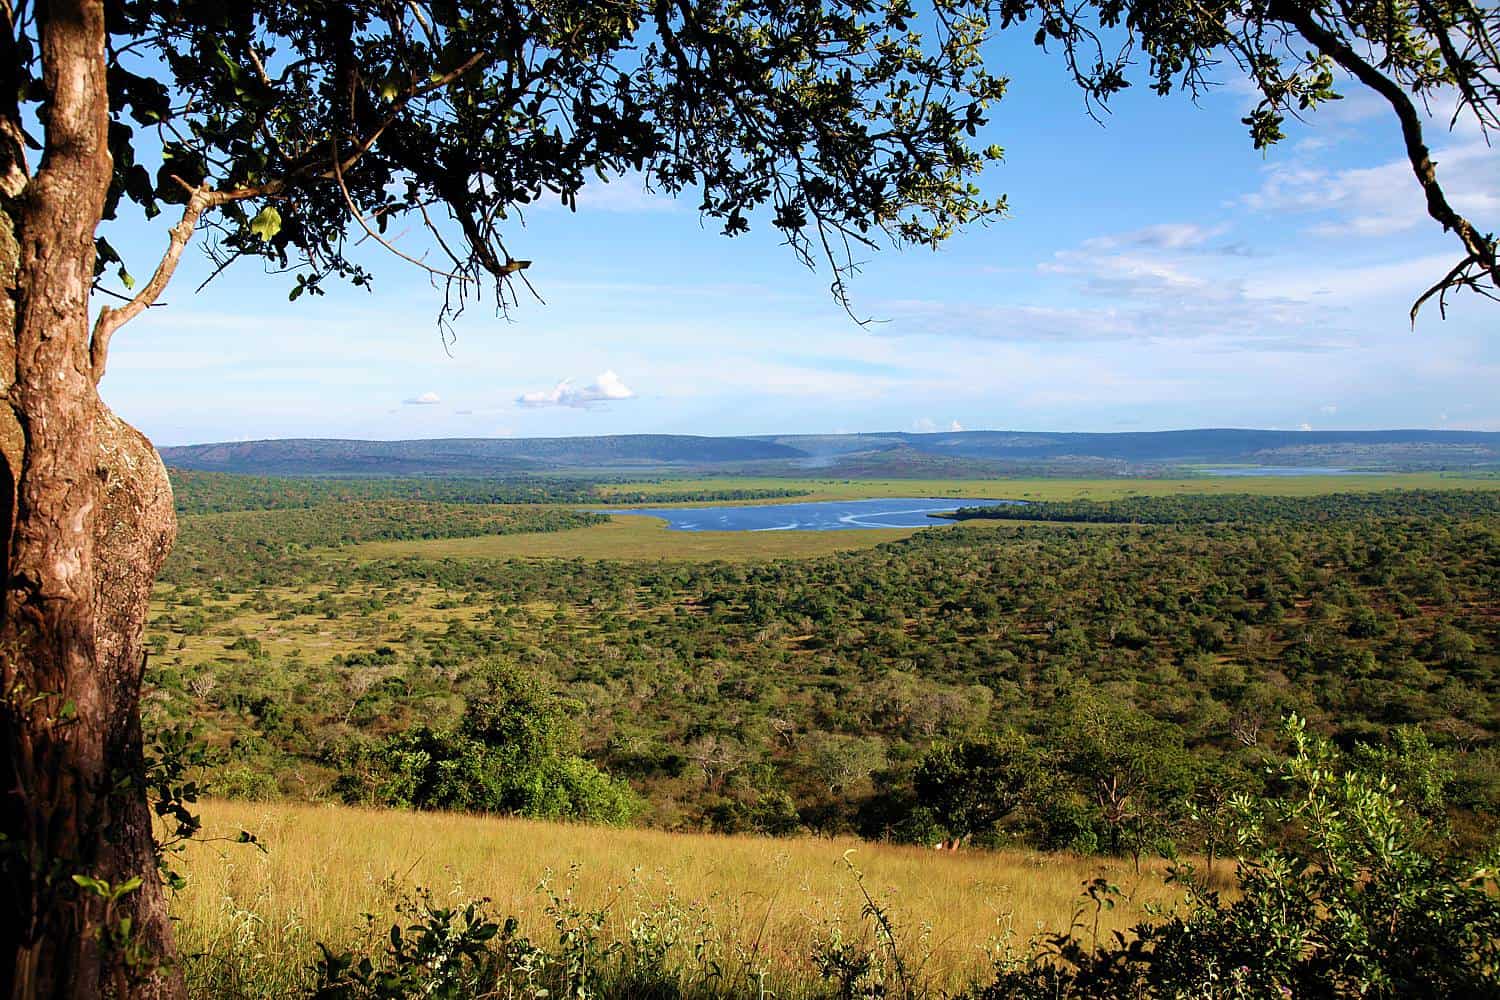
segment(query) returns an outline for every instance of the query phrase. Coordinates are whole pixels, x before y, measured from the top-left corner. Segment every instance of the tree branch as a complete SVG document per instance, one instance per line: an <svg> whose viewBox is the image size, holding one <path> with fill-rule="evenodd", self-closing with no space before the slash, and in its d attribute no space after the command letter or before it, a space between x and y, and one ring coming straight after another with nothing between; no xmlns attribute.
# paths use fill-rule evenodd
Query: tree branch
<svg viewBox="0 0 1500 1000"><path fill-rule="evenodd" d="M1494 237L1482 234L1450 205L1440 183L1424 137L1421 119L1415 105L1401 85L1381 72L1335 33L1318 22L1309 11L1296 3L1283 1L1272 4L1271 15L1291 25L1322 52L1389 103L1399 120L1408 159L1426 198L1428 214L1448 231L1454 232L1464 246L1466 259L1444 281L1417 300L1411 312L1413 325L1419 308L1436 291L1450 286L1465 267L1474 266L1495 285L1500 285L1500 263ZM1473 279L1463 284L1477 288Z"/></svg>
<svg viewBox="0 0 1500 1000"><path fill-rule="evenodd" d="M118 328L154 304L169 282L203 212L212 205L223 202L214 200L217 193L204 186L192 190L181 219L169 232L169 246L153 274L138 294L122 307L103 306L91 334L90 359L93 381L97 385L105 373L110 340Z"/></svg>
<svg viewBox="0 0 1500 1000"><path fill-rule="evenodd" d="M136 296L121 308L103 307L94 327L90 345L90 359L95 385L102 379L106 368L109 343L116 330L153 304L168 284L203 212L235 201L278 195L287 189L291 175L259 184L228 190L214 190L206 186L190 189L190 196L181 219L170 231L168 248L151 278ZM343 173L358 161L396 120L401 110L414 99L444 88L486 60L489 54L480 50L450 71L420 85L414 85L394 103L387 118L354 146L349 156L342 160L336 155L331 170L316 176L337 181L356 219L368 233L397 254L430 271L451 277L403 254L373 232L352 203L344 186Z"/></svg>

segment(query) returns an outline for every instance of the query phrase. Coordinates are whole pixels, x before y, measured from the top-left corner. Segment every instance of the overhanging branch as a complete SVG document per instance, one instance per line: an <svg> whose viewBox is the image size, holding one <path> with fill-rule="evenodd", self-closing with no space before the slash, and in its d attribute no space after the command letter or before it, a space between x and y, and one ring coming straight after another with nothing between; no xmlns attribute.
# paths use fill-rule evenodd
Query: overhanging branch
<svg viewBox="0 0 1500 1000"><path fill-rule="evenodd" d="M169 230L169 246L151 277L137 294L122 307L103 306L92 331L90 346L90 360L93 381L97 385L105 373L110 340L118 328L154 304L168 284L196 228L202 213L213 204L223 203L213 201L215 193L205 185L192 189L181 219Z"/></svg>
<svg viewBox="0 0 1500 1000"><path fill-rule="evenodd" d="M1295 3L1278 2L1270 8L1271 15L1292 26L1323 53L1390 104L1399 121L1408 160L1425 196L1429 215L1448 231L1454 232L1464 246L1465 258L1448 276L1419 298L1410 310L1413 324L1422 305L1435 294L1458 287L1482 290L1482 281L1486 280L1493 286L1500 286L1500 265L1495 238L1482 232L1451 206L1440 183L1424 137L1421 116L1404 88L1357 53L1348 43L1318 21L1309 10Z"/></svg>

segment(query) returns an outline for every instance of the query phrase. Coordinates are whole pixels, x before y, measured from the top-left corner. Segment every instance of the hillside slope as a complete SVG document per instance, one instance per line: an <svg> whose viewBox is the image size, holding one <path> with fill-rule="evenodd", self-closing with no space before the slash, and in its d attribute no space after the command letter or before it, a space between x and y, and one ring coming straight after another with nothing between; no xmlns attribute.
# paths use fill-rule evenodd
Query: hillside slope
<svg viewBox="0 0 1500 1000"><path fill-rule="evenodd" d="M1344 431L1287 431L1244 429L1199 429L1163 432L1069 433L990 431L717 437L678 435L617 435L596 437L379 441L296 439L204 444L162 449L166 464L182 469L274 475L429 475L498 477L566 472L727 471L801 475L813 469L840 476L1043 474L1049 472L1148 473L1184 465L1221 463L1278 466L1328 466L1379 469L1500 468L1500 432L1418 430Z"/></svg>
<svg viewBox="0 0 1500 1000"><path fill-rule="evenodd" d="M776 442L741 438L720 438L677 435L618 435L601 437L506 439L446 439L391 441L372 441L325 439L295 439L205 444L161 449L165 463L176 468L262 474L370 474L503 475L528 472L582 469L712 465L728 462L788 460L804 457L805 452Z"/></svg>

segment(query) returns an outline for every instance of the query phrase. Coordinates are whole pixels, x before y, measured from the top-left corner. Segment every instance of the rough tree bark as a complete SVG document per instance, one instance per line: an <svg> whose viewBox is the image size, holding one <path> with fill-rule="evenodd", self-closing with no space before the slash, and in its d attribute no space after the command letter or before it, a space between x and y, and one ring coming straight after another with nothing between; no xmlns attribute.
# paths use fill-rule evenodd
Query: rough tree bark
<svg viewBox="0 0 1500 1000"><path fill-rule="evenodd" d="M17 179L13 156L0 193L0 441L0 525L7 531L0 610L0 736L5 762L0 834L0 992L13 998L180 997L183 991L156 865L149 810L139 780L143 765L138 705L143 662L141 639L152 581L174 538L175 518L165 471L149 441L109 412L98 396L90 348L89 304L94 264L94 236L110 179L103 4L97 0L56 0L36 6L43 64L45 147L36 175ZM139 876L142 885L112 906L74 882L74 874L117 885Z"/></svg>

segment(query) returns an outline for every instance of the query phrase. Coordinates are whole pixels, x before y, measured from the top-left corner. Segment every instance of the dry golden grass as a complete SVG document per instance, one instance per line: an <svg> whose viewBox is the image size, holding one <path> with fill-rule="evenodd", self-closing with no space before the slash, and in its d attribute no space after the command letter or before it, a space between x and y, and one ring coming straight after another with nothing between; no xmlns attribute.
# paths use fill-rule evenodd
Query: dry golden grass
<svg viewBox="0 0 1500 1000"><path fill-rule="evenodd" d="M684 904L696 904L724 941L788 971L805 970L816 938L835 924L853 932L864 901L845 856L864 873L866 887L891 914L910 954L930 953L929 973L952 986L986 967L986 951L1011 929L1021 945L1037 930L1066 928L1074 916L1083 883L1102 874L1131 894L1130 904L1103 914L1102 932L1140 920L1144 903L1171 900L1157 865L1136 877L1129 862L1021 852L938 852L840 839L727 837L552 824L534 821L309 805L208 802L202 807L206 835L231 836L243 827L257 834L268 850L225 844L193 844L184 865L191 882L173 901L183 946L188 952L238 956L263 979L269 969L291 976L311 962L318 940L345 947L373 943L393 919L394 907L413 886L427 887L442 902L489 896L499 914L515 914L527 930L544 933L550 925L538 885L550 870L555 891L574 886L574 898L586 905L609 905L612 928L619 931L639 912L659 906L671 893ZM373 937L361 933L365 913L375 914Z"/></svg>

